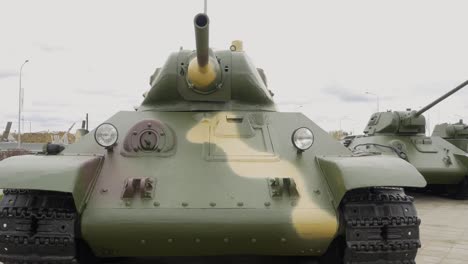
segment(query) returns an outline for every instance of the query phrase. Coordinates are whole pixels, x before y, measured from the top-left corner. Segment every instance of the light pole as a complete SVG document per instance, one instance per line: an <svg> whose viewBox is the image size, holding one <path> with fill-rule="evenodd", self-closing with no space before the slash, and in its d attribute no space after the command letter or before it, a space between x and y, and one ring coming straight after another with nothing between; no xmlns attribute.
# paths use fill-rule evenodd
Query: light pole
<svg viewBox="0 0 468 264"><path fill-rule="evenodd" d="M365 92L365 94L376 96L377 102L377 112L379 112L379 96L376 94L369 92Z"/></svg>
<svg viewBox="0 0 468 264"><path fill-rule="evenodd" d="M29 60L25 60L23 64L21 65L19 79L19 101L18 120L18 149L22 148L21 147L21 119L22 101L22 87L21 83L22 79L22 73L23 67L27 62L28 64Z"/></svg>

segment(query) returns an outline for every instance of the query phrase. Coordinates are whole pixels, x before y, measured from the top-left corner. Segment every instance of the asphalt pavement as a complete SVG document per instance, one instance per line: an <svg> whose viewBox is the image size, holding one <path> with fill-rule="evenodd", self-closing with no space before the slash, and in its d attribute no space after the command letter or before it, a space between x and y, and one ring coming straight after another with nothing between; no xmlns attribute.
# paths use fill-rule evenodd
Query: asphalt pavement
<svg viewBox="0 0 468 264"><path fill-rule="evenodd" d="M420 231L422 246L418 254L417 261L418 264L468 264L468 201L453 200L448 198L426 194L417 194L411 193L415 198L416 205L419 215L422 220L422 225Z"/></svg>

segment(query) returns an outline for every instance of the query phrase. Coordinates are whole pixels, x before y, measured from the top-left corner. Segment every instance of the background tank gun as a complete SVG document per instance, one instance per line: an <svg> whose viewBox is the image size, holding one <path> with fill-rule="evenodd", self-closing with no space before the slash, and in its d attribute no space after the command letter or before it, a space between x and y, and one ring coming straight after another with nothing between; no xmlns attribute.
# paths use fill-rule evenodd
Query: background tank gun
<svg viewBox="0 0 468 264"><path fill-rule="evenodd" d="M391 111L374 113L371 117L364 131L364 133L368 135L381 134L425 134L426 130L426 122L425 118L422 114L430 109L451 95L468 85L468 80L467 80L442 96L432 102L418 111L412 111L411 109L407 109L407 111Z"/></svg>

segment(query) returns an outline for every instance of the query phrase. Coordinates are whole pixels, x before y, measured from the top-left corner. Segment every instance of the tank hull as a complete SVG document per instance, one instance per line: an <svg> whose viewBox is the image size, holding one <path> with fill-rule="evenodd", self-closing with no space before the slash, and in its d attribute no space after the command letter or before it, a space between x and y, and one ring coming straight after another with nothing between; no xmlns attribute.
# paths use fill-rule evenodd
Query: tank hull
<svg viewBox="0 0 468 264"><path fill-rule="evenodd" d="M463 151L466 152L468 151L468 139L445 139L449 142Z"/></svg>
<svg viewBox="0 0 468 264"><path fill-rule="evenodd" d="M149 112L122 112L107 121L115 125L123 136L136 123L145 120L158 120L175 131L176 143L170 155L162 157L147 156L131 157L122 152L123 144L119 144L112 153L102 153L106 158L82 216L82 234L98 256L212 255L227 254L321 255L338 234L338 217L333 199L314 156L335 154L350 155L349 151L336 142L329 139L325 132L301 114L288 113L246 112L191 113ZM143 199L137 195L131 198L122 198L125 182L130 178L151 178L155 180L153 198ZM296 149L292 146L290 137L295 127L307 126L313 130L317 140L311 150L298 156ZM270 180L277 179L293 179L298 195L289 194L273 197ZM102 152L102 148L92 149L96 146L92 137L84 137L78 145L69 147L64 154L92 152ZM226 122L227 118L235 120Z"/></svg>
<svg viewBox="0 0 468 264"><path fill-rule="evenodd" d="M466 165L467 158L464 152L440 137L412 136L378 135L357 138L348 146L352 150L371 152L375 152L398 157L397 152L388 147L392 147L402 152L406 157L408 162L414 166L425 178L428 184L447 184L451 185L458 184L468 175L468 169Z"/></svg>
<svg viewBox="0 0 468 264"><path fill-rule="evenodd" d="M412 201L401 192L384 188L374 194L372 189L379 186L397 186L422 187L426 184L423 178L412 166L397 158L379 156L356 156L302 114L257 111L217 112L170 112L140 111L136 112L120 112L105 122L115 126L119 134L118 143L110 150L97 145L93 130L76 144L70 145L59 155L17 157L0 162L0 187L6 188L35 190L35 195L40 197L43 191L54 191L72 196L75 203L78 227L76 238L86 243L97 257L248 255L323 256L336 239L346 237L349 241L348 260L361 259L361 252L354 252L352 245L365 243L371 249L377 243L384 243L381 236L373 236L376 232L380 234L388 226L378 223L366 223L370 213L377 219L387 219L388 213L401 215L408 218L405 225L392 227L400 235L392 237L392 244L411 239L411 252L403 254L380 252L376 258L383 259L391 257L413 259L419 246L417 237L405 238L405 232L416 232L419 224L414 209L409 217L396 201L412 208ZM311 148L299 153L291 141L291 136L298 127L307 127L314 134L314 142ZM364 221L362 226L351 225L344 227L342 210L348 213L347 217ZM349 209L343 209L343 202L349 191L360 191L355 198L348 198ZM152 140L148 130L158 133L157 144ZM16 198L27 207L29 203L20 195ZM369 233L364 237L354 237L354 232ZM151 150L145 149L148 143L154 143ZM69 233L67 241L73 241L74 235ZM56 254L44 250L44 256ZM389 201L388 205L381 203L382 199ZM11 259L24 259L14 255ZM42 166L47 170L36 170ZM23 221L19 214L18 223ZM67 258L74 259L71 253Z"/></svg>
<svg viewBox="0 0 468 264"><path fill-rule="evenodd" d="M335 184L332 179L377 173L371 168L359 169L363 164L354 158L360 165L346 164L347 169L354 168L348 175L333 172L327 167L332 161L320 163L318 157L350 157L351 153L305 116L297 113L259 112L223 112L209 113L144 111L140 112L121 112L105 122L114 124L124 134L131 130L134 123L158 120L175 132L175 145L167 156L145 156L133 157L122 151L125 147L121 142L112 152L102 153L102 148L96 146L93 137L85 137L75 146L70 146L63 154L99 152L106 157L99 176L87 202L82 218L81 227L83 236L97 255L105 257L122 256L215 255L228 254L291 255L321 255L341 232L338 207L346 189L380 185L389 186L398 182L389 177L354 185L348 183L341 192L338 179ZM131 198L123 198L125 183L130 178L154 178L154 192L152 198L144 199L137 194ZM291 136L296 127L308 127L313 131L315 139L313 147L307 151L299 154L292 144ZM283 190L281 195L275 195L271 182L274 179L294 181L294 188ZM408 185L417 172L399 165L392 173L408 173ZM413 184L424 187L424 182L419 181Z"/></svg>

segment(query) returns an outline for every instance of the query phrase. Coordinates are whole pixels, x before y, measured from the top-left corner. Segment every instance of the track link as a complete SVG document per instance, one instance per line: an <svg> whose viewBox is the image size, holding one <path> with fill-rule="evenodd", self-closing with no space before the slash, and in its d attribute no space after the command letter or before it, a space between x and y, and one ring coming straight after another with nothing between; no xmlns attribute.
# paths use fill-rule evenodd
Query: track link
<svg viewBox="0 0 468 264"><path fill-rule="evenodd" d="M353 191L347 194L342 203L342 211L345 228L345 233L346 241L343 264L415 264L415 258L418 250L421 246L419 235L420 220L417 216L416 208L413 203L413 198L406 195L402 189L396 188L373 188Z"/></svg>
<svg viewBox="0 0 468 264"><path fill-rule="evenodd" d="M77 263L76 258L75 231L76 211L71 194L53 192L18 190L13 190L4 190L4 196L0 204L0 262L7 264L71 264Z"/></svg>

